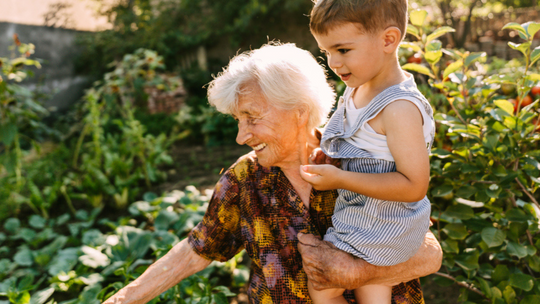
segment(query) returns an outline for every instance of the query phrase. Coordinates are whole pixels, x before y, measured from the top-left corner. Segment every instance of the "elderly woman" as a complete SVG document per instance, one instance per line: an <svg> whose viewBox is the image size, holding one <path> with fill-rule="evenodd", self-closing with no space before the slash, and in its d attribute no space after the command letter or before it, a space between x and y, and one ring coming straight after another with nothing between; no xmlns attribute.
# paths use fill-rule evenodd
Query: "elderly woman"
<svg viewBox="0 0 540 304"><path fill-rule="evenodd" d="M336 191L317 191L300 177L300 165L307 163L309 155L319 146L320 134L317 128L325 122L336 96L326 81L325 73L310 53L289 44L280 45L274 43L253 51L236 56L219 76L211 82L208 91L209 102L220 111L232 115L238 122L237 143L252 146L253 152L243 156L227 170L217 184L207 211L201 223L192 230L189 237L172 248L169 253L149 267L144 274L109 299L106 303L145 303L189 276L207 267L213 260L226 261L245 248L252 261L248 292L250 303L311 303L307 289L307 274L317 288L339 287L353 289L366 284L398 285L393 288L393 296L396 303L423 303L422 293L417 278L439 270L441 259L441 249L431 233L427 235L424 244L417 254L407 262L389 267L374 266L334 248L316 237L323 235L331 224L331 217L337 195Z"/></svg>

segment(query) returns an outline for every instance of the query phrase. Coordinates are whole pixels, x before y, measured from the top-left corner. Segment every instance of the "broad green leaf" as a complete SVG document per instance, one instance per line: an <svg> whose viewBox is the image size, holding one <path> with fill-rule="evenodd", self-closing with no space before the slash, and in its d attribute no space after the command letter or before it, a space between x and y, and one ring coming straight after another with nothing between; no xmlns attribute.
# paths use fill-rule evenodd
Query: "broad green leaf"
<svg viewBox="0 0 540 304"><path fill-rule="evenodd" d="M28 291L22 291L24 292L17 293L12 296L9 297L10 301L11 302L15 304L28 304L30 301L30 295Z"/></svg>
<svg viewBox="0 0 540 304"><path fill-rule="evenodd" d="M31 266L33 263L33 254L31 250L27 248L22 248L15 254L14 258L13 258L16 263L22 266Z"/></svg>
<svg viewBox="0 0 540 304"><path fill-rule="evenodd" d="M32 241L36 236L36 232L34 230L24 227L26 228L22 228L19 233L20 237L28 243Z"/></svg>
<svg viewBox="0 0 540 304"><path fill-rule="evenodd" d="M476 279L479 284L481 290L485 293L488 298L489 298L493 297L491 295L492 291L490 286L488 282L482 278L478 276L477 275Z"/></svg>
<svg viewBox="0 0 540 304"><path fill-rule="evenodd" d="M87 246L83 246L81 249L85 255L80 256L79 259L83 265L87 266L91 268L105 267L109 265L110 261L108 257L100 251L91 247Z"/></svg>
<svg viewBox="0 0 540 304"><path fill-rule="evenodd" d="M520 273L514 273L516 274L511 274L510 277L509 284L514 287L527 291L530 291L534 285L533 277L529 275Z"/></svg>
<svg viewBox="0 0 540 304"><path fill-rule="evenodd" d="M476 52L468 55L465 59L464 63L465 67L469 67L472 63L476 61L480 61L482 62L486 60L486 53L484 52Z"/></svg>
<svg viewBox="0 0 540 304"><path fill-rule="evenodd" d="M489 246L487 247L496 247L502 245L504 241L506 238L506 234L505 232L494 227L489 227L491 228L484 228L481 233L482 240Z"/></svg>
<svg viewBox="0 0 540 304"><path fill-rule="evenodd" d="M517 44L512 42L508 42L508 44L512 49L520 51L524 56L527 56L531 45L531 42L528 41L520 44Z"/></svg>
<svg viewBox="0 0 540 304"><path fill-rule="evenodd" d="M428 76L432 78L436 78L435 77L431 72L430 69L422 65L413 63L408 63L402 66L403 69L411 71L420 73Z"/></svg>
<svg viewBox="0 0 540 304"><path fill-rule="evenodd" d="M415 52L418 53L418 52L422 52L422 50L420 46L414 43L410 42L402 42L401 44L400 42L400 47L406 49L410 48L411 49Z"/></svg>
<svg viewBox="0 0 540 304"><path fill-rule="evenodd" d="M442 51L438 50L440 51L429 51L424 54L424 57L428 63L433 64L437 63L440 59L442 56Z"/></svg>
<svg viewBox="0 0 540 304"><path fill-rule="evenodd" d="M415 26L421 27L424 23L428 14L429 13L425 10L416 9L418 10L413 10L410 14L410 22Z"/></svg>
<svg viewBox="0 0 540 304"><path fill-rule="evenodd" d="M528 263L530 268L537 272L540 272L540 257L533 255L534 256L529 256L528 259L529 262Z"/></svg>
<svg viewBox="0 0 540 304"><path fill-rule="evenodd" d="M445 79L451 74L455 72L460 69L463 65L463 61L462 60L458 60L449 64L445 69L443 73L443 79Z"/></svg>
<svg viewBox="0 0 540 304"><path fill-rule="evenodd" d="M9 123L7 124L0 125L0 141L4 143L6 146L10 146L17 133L17 126L14 124Z"/></svg>
<svg viewBox="0 0 540 304"><path fill-rule="evenodd" d="M515 256L519 258L523 258L527 256L528 255L527 248L517 243L510 241L508 241L507 247L507 251L509 255Z"/></svg>
<svg viewBox="0 0 540 304"><path fill-rule="evenodd" d="M214 291L218 291L222 293L227 297L236 296L236 294L232 292L231 292L229 288L225 286L217 286L213 288Z"/></svg>
<svg viewBox="0 0 540 304"><path fill-rule="evenodd" d="M453 186L451 185L442 185L432 189L431 193L433 197L442 197L452 193L453 189Z"/></svg>
<svg viewBox="0 0 540 304"><path fill-rule="evenodd" d="M513 115L514 111L514 106L509 101L502 99L498 99L500 100L495 100L494 103L495 105L503 110L510 115Z"/></svg>
<svg viewBox="0 0 540 304"><path fill-rule="evenodd" d="M455 262L461 267L466 270L470 271L479 268L478 260L479 256L479 252L476 250L472 252L468 252L460 254L455 257Z"/></svg>
<svg viewBox="0 0 540 304"><path fill-rule="evenodd" d="M175 222L179 219L179 215L177 213L165 210L161 210L156 218L154 223L157 230L168 230L169 226Z"/></svg>
<svg viewBox="0 0 540 304"><path fill-rule="evenodd" d="M498 283L499 282L508 280L510 274L509 270L507 266L502 264L500 264L496 266L492 274L492 279L494 283Z"/></svg>
<svg viewBox="0 0 540 304"><path fill-rule="evenodd" d="M525 222L528 220L532 220L532 217L526 214L525 213L524 211L518 208L513 208L506 213L506 217L509 221L516 222Z"/></svg>
<svg viewBox="0 0 540 304"><path fill-rule="evenodd" d="M434 32L427 36L426 41L426 43L428 43L433 40L447 33L454 32L455 32L455 29L452 28L447 26L442 26L444 27L437 28Z"/></svg>
<svg viewBox="0 0 540 304"><path fill-rule="evenodd" d="M445 213L447 216L455 218L464 220L473 218L474 216L474 212L472 208L468 206L461 204L457 204L459 205L452 205L448 208L446 209Z"/></svg>
<svg viewBox="0 0 540 304"><path fill-rule="evenodd" d="M519 303L522 304L536 304L540 303L540 295L528 295L524 297L524 299Z"/></svg>
<svg viewBox="0 0 540 304"><path fill-rule="evenodd" d="M457 240L462 240L466 238L468 234L466 227L462 224L448 224L441 230L444 232L452 239Z"/></svg>
<svg viewBox="0 0 540 304"><path fill-rule="evenodd" d="M53 287L50 287L39 291L33 295L31 297L29 304L43 304L51 297L55 290Z"/></svg>
<svg viewBox="0 0 540 304"><path fill-rule="evenodd" d="M4 224L4 229L8 232L9 232L13 234L17 232L17 231L20 227L20 223L19 219L15 218L8 218Z"/></svg>
<svg viewBox="0 0 540 304"><path fill-rule="evenodd" d="M507 303L513 303L515 302L516 294L514 290L511 286L507 285L503 292L503 296Z"/></svg>
<svg viewBox="0 0 540 304"><path fill-rule="evenodd" d="M458 242L449 238L441 242L441 245L444 252L449 253L459 253L459 249Z"/></svg>
<svg viewBox="0 0 540 304"><path fill-rule="evenodd" d="M520 25L525 29L525 30L529 36L530 37L534 37L534 36L539 29L540 31L540 23L532 22L528 22Z"/></svg>
<svg viewBox="0 0 540 304"><path fill-rule="evenodd" d="M521 38L527 40L528 40L529 37L525 29L520 24L513 22L507 24L501 29L505 29L516 30Z"/></svg>
<svg viewBox="0 0 540 304"><path fill-rule="evenodd" d="M46 219L38 215L31 215L29 221L29 225L34 228L38 229L42 229L44 228L46 223Z"/></svg>
<svg viewBox="0 0 540 304"><path fill-rule="evenodd" d="M530 65L532 65L537 61L540 59L540 46L538 46L532 50L530 57Z"/></svg>
<svg viewBox="0 0 540 304"><path fill-rule="evenodd" d="M220 292L220 293L213 294L213 298L215 303L218 304L227 304L229 303L226 297L223 293Z"/></svg>
<svg viewBox="0 0 540 304"><path fill-rule="evenodd" d="M416 37L416 38L420 40L421 39L418 28L414 26L409 24L410 25L407 25L406 31L407 33L412 35Z"/></svg>

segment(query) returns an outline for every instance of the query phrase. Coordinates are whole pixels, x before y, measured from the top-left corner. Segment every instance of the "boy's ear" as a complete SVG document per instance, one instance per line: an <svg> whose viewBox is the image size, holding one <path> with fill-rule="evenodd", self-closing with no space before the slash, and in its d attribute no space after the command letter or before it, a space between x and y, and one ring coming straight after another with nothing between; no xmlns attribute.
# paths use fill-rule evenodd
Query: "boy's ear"
<svg viewBox="0 0 540 304"><path fill-rule="evenodd" d="M384 42L383 40L383 45L385 52L390 53L394 52L399 46L399 45L401 41L401 32L398 28L394 26L390 26L384 30L383 36Z"/></svg>

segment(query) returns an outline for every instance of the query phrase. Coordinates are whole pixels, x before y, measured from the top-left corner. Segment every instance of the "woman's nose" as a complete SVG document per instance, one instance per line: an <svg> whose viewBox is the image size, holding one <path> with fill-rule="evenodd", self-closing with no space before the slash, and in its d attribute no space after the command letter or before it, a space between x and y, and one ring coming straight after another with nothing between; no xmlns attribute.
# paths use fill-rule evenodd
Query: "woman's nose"
<svg viewBox="0 0 540 304"><path fill-rule="evenodd" d="M249 128L246 124L247 123L239 122L238 125L238 133L236 138L236 142L240 145L244 145L245 144L252 138L252 134Z"/></svg>

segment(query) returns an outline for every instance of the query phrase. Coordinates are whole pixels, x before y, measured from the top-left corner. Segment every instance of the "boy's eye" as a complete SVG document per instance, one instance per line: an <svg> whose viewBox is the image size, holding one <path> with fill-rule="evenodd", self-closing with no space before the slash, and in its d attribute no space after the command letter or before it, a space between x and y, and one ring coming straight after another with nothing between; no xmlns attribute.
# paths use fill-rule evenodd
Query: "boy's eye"
<svg viewBox="0 0 540 304"><path fill-rule="evenodd" d="M348 52L350 50L348 49L338 49L338 51L339 53L344 54Z"/></svg>

